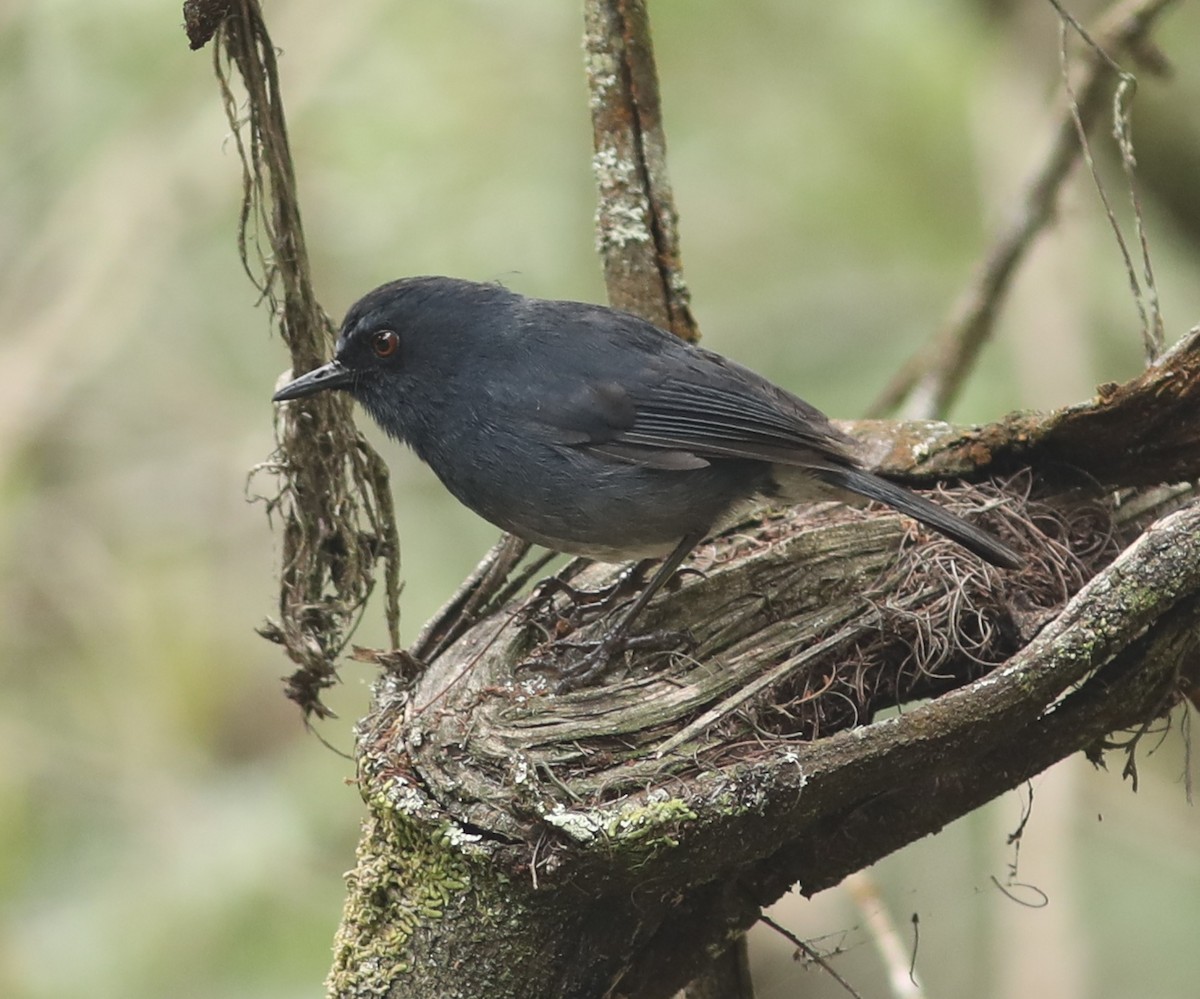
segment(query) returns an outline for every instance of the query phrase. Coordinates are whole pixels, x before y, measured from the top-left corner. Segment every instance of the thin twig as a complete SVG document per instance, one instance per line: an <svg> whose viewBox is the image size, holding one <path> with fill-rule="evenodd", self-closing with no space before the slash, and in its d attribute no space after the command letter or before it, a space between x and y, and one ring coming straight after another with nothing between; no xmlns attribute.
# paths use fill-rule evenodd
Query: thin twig
<svg viewBox="0 0 1200 999"><path fill-rule="evenodd" d="M1141 322L1143 346L1147 364L1153 364L1161 355L1165 346L1164 327L1135 178L1136 162L1131 135L1130 106L1136 87L1136 77L1122 69L1091 37L1072 15L1063 9L1057 0L1048 0L1059 12L1062 22L1060 34L1060 63L1063 82L1082 153L1122 257ZM1079 115L1078 102L1070 80L1070 69L1067 50L1067 28L1069 24L1089 46L1097 57L1105 61L1119 80L1112 99L1113 133L1119 149L1133 208L1136 232L1139 240L1145 286L1143 290L1126 241L1106 191L1091 150L1087 131Z"/></svg>
<svg viewBox="0 0 1200 999"><path fill-rule="evenodd" d="M529 550L531 544L506 533L499 539L441 608L426 623L408 651L418 660L426 661L437 656L478 619L478 613L502 589L508 576Z"/></svg>
<svg viewBox="0 0 1200 999"><path fill-rule="evenodd" d="M850 995L857 999L862 999L861 994L850 985L828 962L824 957L809 944L765 914L758 917L762 922L787 939L809 960L817 965L828 974Z"/></svg>
<svg viewBox="0 0 1200 999"><path fill-rule="evenodd" d="M871 938L885 967L892 994L899 999L921 999L925 993L914 972L915 955L908 954L884 901L871 874L865 870L849 874L844 883L865 921Z"/></svg>
<svg viewBox="0 0 1200 999"><path fill-rule="evenodd" d="M982 348L993 331L999 308L1018 266L1041 231L1051 223L1058 194L1080 154L1075 116L1086 131L1090 131L1105 105L1105 89L1114 76L1110 58L1091 52L1077 87L1077 107L1064 107L1056 124L1055 135L1048 154L1026 183L1010 222L996 238L935 336L905 365L872 406L870 415L879 416L899 411L917 418L945 415L957 397ZM1156 17L1175 0L1126 0L1112 8L1102 20L1097 49L1106 53L1139 52Z"/></svg>

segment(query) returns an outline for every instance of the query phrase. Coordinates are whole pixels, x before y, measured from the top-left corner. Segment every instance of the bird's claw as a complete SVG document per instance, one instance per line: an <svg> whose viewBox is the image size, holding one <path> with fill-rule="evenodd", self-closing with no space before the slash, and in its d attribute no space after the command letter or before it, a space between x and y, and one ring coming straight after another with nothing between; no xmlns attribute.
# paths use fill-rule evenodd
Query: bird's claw
<svg viewBox="0 0 1200 999"><path fill-rule="evenodd" d="M575 627L604 616L619 604L634 594L643 585L647 562L637 564L622 573L613 583L594 590L581 589L556 576L551 576L542 580L536 585L521 611L522 619L528 623L536 623L539 616L551 607L554 597L561 595L567 598L570 610L562 615ZM585 616L577 612L585 609L590 612Z"/></svg>
<svg viewBox="0 0 1200 999"><path fill-rule="evenodd" d="M612 632L597 641L585 643L560 642L555 644L559 647L580 648L586 647L588 651L575 661L564 665L559 670L559 681L555 688L556 693L562 694L589 686L601 678L613 668L617 656L627 652L644 651L664 651L678 647L681 641L688 645L693 640L687 632L659 630L632 636Z"/></svg>

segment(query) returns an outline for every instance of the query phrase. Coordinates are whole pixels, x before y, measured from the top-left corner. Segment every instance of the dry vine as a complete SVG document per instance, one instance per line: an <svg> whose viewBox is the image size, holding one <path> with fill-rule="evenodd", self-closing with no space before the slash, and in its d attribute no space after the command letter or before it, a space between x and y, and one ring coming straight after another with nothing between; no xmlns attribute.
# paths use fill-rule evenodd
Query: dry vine
<svg viewBox="0 0 1200 999"><path fill-rule="evenodd" d="M278 423L278 450L261 468L279 475L283 483L279 494L267 500L268 514L281 520L283 541L279 622L269 621L258 631L284 647L297 668L287 680L287 694L307 715L328 715L319 695L337 680L336 663L375 584L377 563L383 562L387 620L393 645L398 644L399 551L386 466L351 423L349 400L330 395L292 405ZM233 3L189 4L187 24L215 33L214 63L228 119L243 168L243 197L238 247L246 272L260 293L291 352L293 372L303 372L323 362L333 331L312 287L273 47L255 0ZM231 71L236 69L246 90L245 117L232 88Z"/></svg>

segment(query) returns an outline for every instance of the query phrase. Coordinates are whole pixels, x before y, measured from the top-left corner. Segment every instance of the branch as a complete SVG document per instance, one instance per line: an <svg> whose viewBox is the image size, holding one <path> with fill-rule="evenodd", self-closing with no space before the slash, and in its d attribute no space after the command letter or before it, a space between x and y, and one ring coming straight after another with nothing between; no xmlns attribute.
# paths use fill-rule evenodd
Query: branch
<svg viewBox="0 0 1200 999"><path fill-rule="evenodd" d="M842 425L860 436L877 468L919 485L960 477L971 479L1008 475L1021 468L1033 468L1050 483L1090 487L1094 491L1189 481L1200 472L1200 328L1190 332L1149 368L1123 386L1111 383L1100 386L1095 399L1046 414L1016 412L995 423L968 429L937 423L902 424L897 434L895 424L865 421Z"/></svg>
<svg viewBox="0 0 1200 999"><path fill-rule="evenodd" d="M869 410L873 417L900 411L915 417L942 416L949 410L992 332L1001 305L1019 265L1039 233L1051 223L1059 192L1082 151L1080 133L1090 132L1107 104L1107 90L1115 76L1114 65L1105 53L1129 53L1140 59L1148 49L1147 35L1157 18L1174 0L1126 0L1109 11L1098 30L1099 50L1089 50L1079 83L1061 111L1047 156L1027 181L1008 223L988 250L935 336L904 366ZM1142 58L1151 69L1161 69L1161 59Z"/></svg>
<svg viewBox="0 0 1200 999"><path fill-rule="evenodd" d="M666 147L648 18L644 0L586 0L584 48L594 135L593 166L598 188L597 243L603 262L610 305L637 314L691 342L699 336L689 305L689 295L681 270L677 218L666 169Z"/></svg>
<svg viewBox="0 0 1200 999"><path fill-rule="evenodd" d="M1048 416L1044 432L1032 417L978 432L997 443L1005 425L1015 432L1009 447L1038 458L1032 491L960 490L942 495L1030 557L1023 572L1002 574L966 559L944 541L913 538L905 521L892 513L822 508L768 515L702 547L696 574L650 605L645 628L686 627L694 644L642 660L601 688L554 696L537 672L519 671L544 633L587 632L562 604L525 617L506 607L474 626L417 678L396 671L380 681L374 712L362 725L360 781L372 815L351 889L332 986L336 995L437 996L457 991L512 997L619 994L654 999L683 986L794 883L809 895L955 819L1077 750L1098 758L1115 730L1142 730L1200 684L1200 502L1163 517L1114 560L1114 535L1139 529L1126 516L1139 505L1083 499L1076 485L1054 487L1056 437L1092 436L1110 480L1133 481L1169 466L1190 480L1200 476L1200 442L1168 427L1198 425L1189 410L1200 396L1200 351L1195 334L1128 385L1110 388L1101 399ZM478 924L480 910L510 913L502 927ZM880 708L908 703L904 715L871 721ZM463 958L451 968L435 957L451 945Z"/></svg>
<svg viewBox="0 0 1200 999"><path fill-rule="evenodd" d="M500 996L598 995L610 988L643 999L664 996L689 981L708 950L721 948L796 881L808 895L941 826L1079 749L1098 752L1107 734L1163 714L1200 676L1200 504L1161 519L1084 587L1003 666L894 718L853 726L818 739L791 738L784 730L798 703L795 687L777 691L679 752L657 760L651 750L672 730L671 687L693 688L696 678L682 661L669 673L635 674L598 691L551 697L534 681L514 682L508 669L523 638L496 622L478 627L407 692L385 682L361 743L361 783L380 833L368 835L351 887L346 936L336 972L343 996L389 990L392 995L476 994L484 981ZM810 527L796 537L732 566L722 564L669 598L673 615L699 603L688 624L714 618L714 608L701 591L757 564L760 586L739 588L737 602L759 587L772 594L773 611L754 639L760 647L787 631L796 647L809 643L801 581L829 576L831 551L845 552L836 527ZM396 913L404 914L403 971L367 960L396 930ZM396 862L416 850L436 874L396 877ZM462 914L501 907L509 916L501 926L480 927ZM496 987L494 950L523 971ZM944 672L960 671L974 651L949 654ZM857 527L850 534L861 550L883 542ZM829 656L812 671L814 682L838 666ZM436 915L420 915L432 891L440 892ZM452 941L460 962L437 961ZM708 672L721 676L728 666L708 660ZM717 619L732 623L738 613L727 608Z"/></svg>

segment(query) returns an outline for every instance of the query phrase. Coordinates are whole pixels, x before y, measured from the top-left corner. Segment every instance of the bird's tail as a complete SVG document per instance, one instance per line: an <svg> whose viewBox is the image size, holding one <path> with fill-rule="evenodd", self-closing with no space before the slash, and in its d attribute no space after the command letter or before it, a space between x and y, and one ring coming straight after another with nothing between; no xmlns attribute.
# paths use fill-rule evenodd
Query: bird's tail
<svg viewBox="0 0 1200 999"><path fill-rule="evenodd" d="M853 468L821 469L818 475L830 485L888 505L943 534L992 564L1009 569L1019 568L1025 562L1022 557L988 533L931 501L900 486L869 472Z"/></svg>

